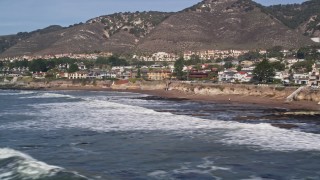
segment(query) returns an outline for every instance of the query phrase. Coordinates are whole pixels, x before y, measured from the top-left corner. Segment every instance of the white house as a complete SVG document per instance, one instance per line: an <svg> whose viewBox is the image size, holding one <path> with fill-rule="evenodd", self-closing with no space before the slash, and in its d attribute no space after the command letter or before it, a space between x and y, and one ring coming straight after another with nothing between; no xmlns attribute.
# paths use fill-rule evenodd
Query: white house
<svg viewBox="0 0 320 180"><path fill-rule="evenodd" d="M303 85L307 85L309 82L309 74L305 73L301 74L293 74L293 79L295 84Z"/></svg>
<svg viewBox="0 0 320 180"><path fill-rule="evenodd" d="M84 71L77 71L79 72L69 73L68 74L68 79L86 79L88 75L88 73Z"/></svg>

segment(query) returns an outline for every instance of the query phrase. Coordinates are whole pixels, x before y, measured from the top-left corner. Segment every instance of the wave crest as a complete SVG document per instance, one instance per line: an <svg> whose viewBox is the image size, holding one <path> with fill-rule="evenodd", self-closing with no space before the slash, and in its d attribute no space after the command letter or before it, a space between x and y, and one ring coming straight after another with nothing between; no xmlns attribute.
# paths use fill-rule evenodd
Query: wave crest
<svg viewBox="0 0 320 180"><path fill-rule="evenodd" d="M82 180L88 179L83 176L79 175L75 173L65 171L63 168L56 166L49 165L43 162L37 160L28 155L18 151L12 149L6 148L0 148L0 180L9 180L18 179L25 180L49 178L62 179L64 178Z"/></svg>

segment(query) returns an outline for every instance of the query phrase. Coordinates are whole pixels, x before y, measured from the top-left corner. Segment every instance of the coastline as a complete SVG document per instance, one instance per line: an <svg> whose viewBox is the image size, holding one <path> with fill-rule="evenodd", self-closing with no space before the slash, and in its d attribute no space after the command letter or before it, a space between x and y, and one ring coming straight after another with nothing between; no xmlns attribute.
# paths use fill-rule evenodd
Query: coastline
<svg viewBox="0 0 320 180"><path fill-rule="evenodd" d="M46 88L42 90L66 90L66 91L70 90L93 91L105 91L126 92L130 92L134 93L145 94L162 98L181 100L185 100L202 102L217 103L227 103L240 105L243 104L251 105L255 105L263 107L281 109L285 109L289 111L320 111L320 106L316 102L310 101L297 101L287 102L283 99L277 99L266 97L253 96L235 95L203 95L191 93L184 92L177 90L171 90L167 91L160 89L151 90L131 89L114 89L110 88L90 87L70 87L66 88L60 87L56 87L52 88Z"/></svg>
<svg viewBox="0 0 320 180"><path fill-rule="evenodd" d="M285 109L288 111L297 111L295 112L304 111L308 112L313 111L320 112L320 105L314 101L298 100L300 101L285 102L285 99L273 98L265 96L240 95L230 94L208 95L198 94L191 92L187 92L173 89L173 90L166 91L163 89L154 88L156 89L128 88L118 88L95 86L69 86L41 87L34 88L30 87L17 86L13 87L0 87L0 89L9 90L33 90L56 91L69 91L67 90L73 91L77 90L84 91L106 91L125 92L129 92L149 95L167 99L184 100L203 102L214 103L221 103L241 105L242 104L252 105L256 105L262 107L272 108L279 109Z"/></svg>
<svg viewBox="0 0 320 180"><path fill-rule="evenodd" d="M126 90L127 92L131 92L151 95L160 97L165 98L172 98L183 99L193 101L197 101L213 103L227 103L241 105L241 104L254 105L271 108L281 109L285 109L289 111L320 111L320 106L316 102L306 101L299 101L285 102L285 100L268 98L268 97L245 96L239 95L202 95L190 93L187 93L175 90L168 91L160 90Z"/></svg>

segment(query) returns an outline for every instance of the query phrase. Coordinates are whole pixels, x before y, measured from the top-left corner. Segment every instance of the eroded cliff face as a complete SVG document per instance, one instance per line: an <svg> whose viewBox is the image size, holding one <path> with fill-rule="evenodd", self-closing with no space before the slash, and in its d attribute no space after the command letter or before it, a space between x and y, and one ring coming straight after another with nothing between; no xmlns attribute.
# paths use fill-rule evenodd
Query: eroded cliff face
<svg viewBox="0 0 320 180"><path fill-rule="evenodd" d="M232 95L253 96L260 96L273 98L280 99L285 98L291 94L295 89L293 88L288 88L272 86L272 87L266 86L244 85L210 85L190 84L174 84L173 86L172 84L172 89L178 90L186 92L189 92L201 95Z"/></svg>
<svg viewBox="0 0 320 180"><path fill-rule="evenodd" d="M275 99L282 99L284 100L298 88L292 87L268 86L244 85L213 85L195 84L191 84L173 83L170 88L176 90L184 92L197 94L202 95L233 95L248 96L252 96L267 97ZM294 100L300 101L304 100L308 101L312 101L319 102L320 100L320 90L316 91L309 88L307 88L299 94Z"/></svg>
<svg viewBox="0 0 320 180"><path fill-rule="evenodd" d="M306 89L300 93L299 92L298 96L294 99L298 101L300 100L304 100L311 101L320 102L320 89L316 90L317 89L308 88Z"/></svg>
<svg viewBox="0 0 320 180"><path fill-rule="evenodd" d="M211 96L218 95L233 95L246 96L267 97L273 99L284 100L296 90L297 90L297 87L266 86L250 85L224 84L204 84L198 83L194 84L177 82L171 82L169 86L169 90L175 90L187 93L198 95L206 95ZM58 81L45 82L47 81L39 82L21 82L17 84L9 84L11 88L15 88L40 89L60 89L58 88L67 89L72 89L76 88L89 90L92 89L99 89L128 90L132 89L141 90L165 90L168 86L169 81L141 81L131 82L127 80L117 81L118 82L110 81L79 81L57 80ZM320 89L306 88L298 94L293 100L300 101L309 101L320 102ZM2 86L3 89L8 86Z"/></svg>

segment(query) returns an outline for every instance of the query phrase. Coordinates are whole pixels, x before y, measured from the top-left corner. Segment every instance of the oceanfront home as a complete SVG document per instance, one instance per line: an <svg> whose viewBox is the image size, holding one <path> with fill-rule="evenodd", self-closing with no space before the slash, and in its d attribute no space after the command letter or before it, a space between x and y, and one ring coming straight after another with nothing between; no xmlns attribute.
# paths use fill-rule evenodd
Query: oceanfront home
<svg viewBox="0 0 320 180"><path fill-rule="evenodd" d="M319 63L315 63L312 67L312 71L309 74L309 78L308 85L311 86L319 86L320 84L320 65Z"/></svg>
<svg viewBox="0 0 320 180"><path fill-rule="evenodd" d="M154 71L150 71L146 74L148 75L148 80L163 80L168 79L170 78L172 74L171 71L167 70L152 70Z"/></svg>
<svg viewBox="0 0 320 180"><path fill-rule="evenodd" d="M88 72L84 71L79 71L72 73L68 73L68 79L86 79L88 75Z"/></svg>

